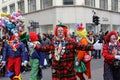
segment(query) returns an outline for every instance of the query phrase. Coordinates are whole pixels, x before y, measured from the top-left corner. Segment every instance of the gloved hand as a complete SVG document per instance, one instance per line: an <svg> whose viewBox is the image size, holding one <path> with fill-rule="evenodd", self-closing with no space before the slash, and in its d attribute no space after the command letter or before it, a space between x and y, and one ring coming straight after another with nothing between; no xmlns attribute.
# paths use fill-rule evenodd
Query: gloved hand
<svg viewBox="0 0 120 80"><path fill-rule="evenodd" d="M27 66L28 62L28 61L25 60L24 63L23 61L21 65L23 66Z"/></svg>
<svg viewBox="0 0 120 80"><path fill-rule="evenodd" d="M75 65L78 66L79 64L78 60L77 62L76 60Z"/></svg>
<svg viewBox="0 0 120 80"><path fill-rule="evenodd" d="M115 59L116 59L120 60L120 55L115 55Z"/></svg>
<svg viewBox="0 0 120 80"><path fill-rule="evenodd" d="M6 65L6 61L2 61L1 64L2 66L0 67L4 67Z"/></svg>
<svg viewBox="0 0 120 80"><path fill-rule="evenodd" d="M30 48L34 48L34 44L32 42L28 42L28 45Z"/></svg>
<svg viewBox="0 0 120 80"><path fill-rule="evenodd" d="M50 53L49 55L49 59L51 59L52 58L52 54Z"/></svg>

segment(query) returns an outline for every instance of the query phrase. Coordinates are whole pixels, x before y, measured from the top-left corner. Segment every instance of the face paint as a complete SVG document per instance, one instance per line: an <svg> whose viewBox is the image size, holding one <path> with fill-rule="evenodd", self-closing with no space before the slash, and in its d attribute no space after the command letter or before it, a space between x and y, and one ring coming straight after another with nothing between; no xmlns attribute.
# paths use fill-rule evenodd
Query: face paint
<svg viewBox="0 0 120 80"><path fill-rule="evenodd" d="M62 27L59 27L57 30L57 34L59 38L63 38L64 36L64 31Z"/></svg>
<svg viewBox="0 0 120 80"><path fill-rule="evenodd" d="M112 35L110 38L110 42L115 43L117 40L115 36L116 35Z"/></svg>

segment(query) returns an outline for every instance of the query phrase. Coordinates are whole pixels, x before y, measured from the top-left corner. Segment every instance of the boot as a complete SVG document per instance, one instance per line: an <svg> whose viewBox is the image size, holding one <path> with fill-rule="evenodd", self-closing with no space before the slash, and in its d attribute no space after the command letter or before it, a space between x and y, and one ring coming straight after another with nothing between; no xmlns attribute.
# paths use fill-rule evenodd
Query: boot
<svg viewBox="0 0 120 80"><path fill-rule="evenodd" d="M19 76L15 76L14 75L13 80L22 80L22 78L21 74Z"/></svg>

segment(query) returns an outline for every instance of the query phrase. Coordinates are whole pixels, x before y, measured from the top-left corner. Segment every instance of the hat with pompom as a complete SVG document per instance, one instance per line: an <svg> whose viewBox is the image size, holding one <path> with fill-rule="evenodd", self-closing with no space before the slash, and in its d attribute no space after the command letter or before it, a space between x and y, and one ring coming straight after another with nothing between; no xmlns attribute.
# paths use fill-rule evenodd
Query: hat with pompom
<svg viewBox="0 0 120 80"><path fill-rule="evenodd" d="M80 37L86 37L87 36L87 32L85 28L84 28L82 23L77 27L76 32L76 34Z"/></svg>

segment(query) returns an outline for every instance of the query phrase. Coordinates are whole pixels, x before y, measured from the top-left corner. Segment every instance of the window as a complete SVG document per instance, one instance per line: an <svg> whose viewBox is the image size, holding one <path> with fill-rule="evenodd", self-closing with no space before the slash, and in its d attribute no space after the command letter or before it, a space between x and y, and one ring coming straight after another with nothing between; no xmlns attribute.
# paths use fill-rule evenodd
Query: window
<svg viewBox="0 0 120 80"><path fill-rule="evenodd" d="M66 5L73 5L74 4L73 0L63 0L63 4Z"/></svg>
<svg viewBox="0 0 120 80"><path fill-rule="evenodd" d="M5 8L2 8L2 12L7 12L7 7L3 7Z"/></svg>
<svg viewBox="0 0 120 80"><path fill-rule="evenodd" d="M24 6L24 1L22 0L23 1L19 1L18 4L18 9L20 9L20 11L22 14L25 13Z"/></svg>
<svg viewBox="0 0 120 80"><path fill-rule="evenodd" d="M28 0L28 11L31 12L36 11L36 0Z"/></svg>
<svg viewBox="0 0 120 80"><path fill-rule="evenodd" d="M102 9L106 9L107 11L108 7L108 0L100 0L100 8Z"/></svg>
<svg viewBox="0 0 120 80"><path fill-rule="evenodd" d="M2 0L2 4L3 3L7 2L7 0Z"/></svg>
<svg viewBox="0 0 120 80"><path fill-rule="evenodd" d="M95 7L95 0L85 0L85 4L86 6Z"/></svg>
<svg viewBox="0 0 120 80"><path fill-rule="evenodd" d="M52 5L53 1L54 0L41 0L41 9L43 9L51 7L53 4Z"/></svg>
<svg viewBox="0 0 120 80"><path fill-rule="evenodd" d="M118 0L111 0L112 2L111 3L113 12L114 11L118 11Z"/></svg>
<svg viewBox="0 0 120 80"><path fill-rule="evenodd" d="M15 4L11 4L10 7L10 13L16 12L15 11Z"/></svg>

